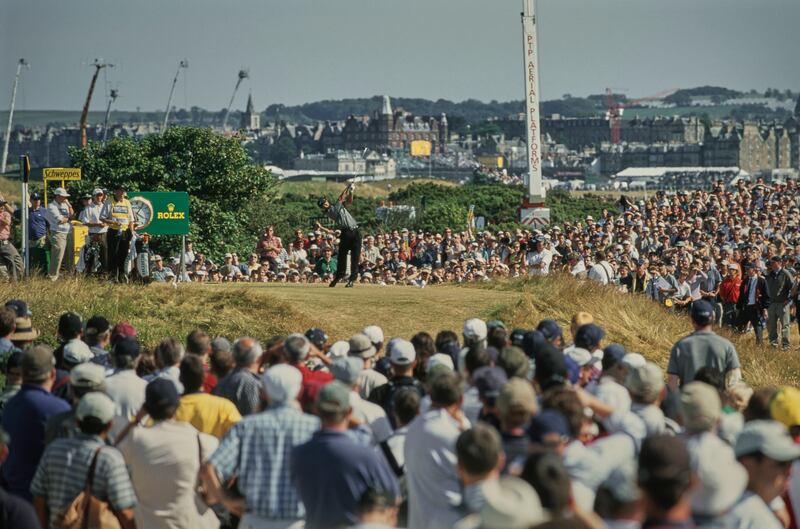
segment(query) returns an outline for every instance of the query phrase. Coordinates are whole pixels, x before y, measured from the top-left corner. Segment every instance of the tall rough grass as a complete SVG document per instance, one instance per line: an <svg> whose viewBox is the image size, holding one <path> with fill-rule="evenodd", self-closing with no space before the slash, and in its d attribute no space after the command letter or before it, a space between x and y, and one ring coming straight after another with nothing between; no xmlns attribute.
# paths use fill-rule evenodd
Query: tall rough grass
<svg viewBox="0 0 800 529"><path fill-rule="evenodd" d="M422 329L432 333L448 328L460 332L464 319L474 316L502 319L509 328L533 328L541 319L550 318L559 322L567 334L571 316L578 311L588 311L607 332L606 343L618 342L656 362L665 369L672 344L693 330L687 315L673 313L643 297L620 293L611 288L558 275L494 283L424 288L360 286L354 290L329 289L322 285L224 285L218 286L182 285L175 289L167 285L123 286L85 279L65 279L54 283L44 279L36 279L17 284L0 283L0 301L15 298L26 299L34 315L34 326L43 332L43 341L53 342L60 314L72 309L85 318L101 313L112 322L128 320L137 328L145 345L151 347L165 336L184 337L195 327L230 338L248 335L261 339L320 326L335 339L345 339L368 323L383 325L387 335L409 337ZM721 330L735 345L739 353L746 381L755 386L787 384L800 385L800 357L795 348L785 351L765 346L756 346L751 333L745 336ZM792 341L798 345L798 336L793 328Z"/></svg>
<svg viewBox="0 0 800 529"><path fill-rule="evenodd" d="M641 296L621 293L610 287L604 287L590 281L577 281L569 277L556 275L543 278L531 278L494 285L487 288L512 289L522 292L522 296L515 306L507 306L496 314L510 327L530 328L544 318L556 319L568 333L570 319L576 311L590 312L607 333L605 343L617 342L625 345L628 350L639 352L665 369L673 343L693 330L687 313L675 313ZM714 329L732 341L738 351L746 381L753 386L789 384L796 385L800 382L800 356L797 351L798 338L793 327L793 340L795 347L786 351L768 346L756 346L752 333L742 335L722 329Z"/></svg>
<svg viewBox="0 0 800 529"><path fill-rule="evenodd" d="M151 347L167 336L183 338L194 328L204 329L213 336L225 336L231 339L245 335L249 335L262 339L310 327L312 323L287 303L266 297L253 289L230 285L225 288L216 288L197 285L182 285L175 289L167 285L110 285L105 282L80 278L52 282L46 279L35 279L17 284L9 283L0 284L0 301L19 297L27 302L32 313L34 326L43 333L43 340L53 342L60 315L67 311L75 311L85 319L97 314L105 316L112 324L122 320L129 321L139 331L142 344Z"/></svg>

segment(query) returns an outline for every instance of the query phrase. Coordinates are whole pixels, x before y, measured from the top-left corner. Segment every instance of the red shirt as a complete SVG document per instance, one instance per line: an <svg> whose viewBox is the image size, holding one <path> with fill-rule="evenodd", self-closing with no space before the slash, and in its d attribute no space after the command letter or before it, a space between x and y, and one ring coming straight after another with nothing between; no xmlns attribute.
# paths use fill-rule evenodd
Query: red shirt
<svg viewBox="0 0 800 529"><path fill-rule="evenodd" d="M724 278L720 285L719 294L721 301L728 303L735 303L739 300L740 288L742 280L739 276L733 277L728 276Z"/></svg>
<svg viewBox="0 0 800 529"><path fill-rule="evenodd" d="M204 393L211 394L213 390L216 386L218 382L217 378L214 374L210 372L208 366L204 366L205 374L202 387L202 390Z"/></svg>
<svg viewBox="0 0 800 529"><path fill-rule="evenodd" d="M313 409L317 396L322 387L334 380L333 377L329 372L323 371L312 371L302 364L294 366L302 373L302 388L298 399L304 411L311 413Z"/></svg>

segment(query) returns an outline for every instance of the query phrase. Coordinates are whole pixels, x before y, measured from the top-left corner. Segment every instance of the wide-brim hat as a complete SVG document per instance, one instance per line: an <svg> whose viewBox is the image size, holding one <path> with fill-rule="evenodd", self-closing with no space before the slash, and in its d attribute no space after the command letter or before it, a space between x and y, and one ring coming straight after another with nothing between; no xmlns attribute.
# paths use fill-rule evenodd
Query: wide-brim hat
<svg viewBox="0 0 800 529"><path fill-rule="evenodd" d="M18 317L16 320L16 327L14 332L9 336L9 340L14 341L29 341L37 339L40 335L39 331L32 327L32 321L30 317Z"/></svg>

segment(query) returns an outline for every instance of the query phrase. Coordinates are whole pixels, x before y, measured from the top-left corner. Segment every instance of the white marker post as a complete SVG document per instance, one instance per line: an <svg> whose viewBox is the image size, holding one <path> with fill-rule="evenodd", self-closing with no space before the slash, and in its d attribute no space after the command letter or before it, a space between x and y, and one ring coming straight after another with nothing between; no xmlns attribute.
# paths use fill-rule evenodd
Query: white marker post
<svg viewBox="0 0 800 529"><path fill-rule="evenodd" d="M535 0L523 0L523 11L521 15L523 34L523 49L526 111L527 155L528 171L525 177L525 182L528 192L528 197L524 199L520 211L520 220L523 224L534 225L545 225L549 223L550 214L549 209L544 207L545 203L545 192L542 181L541 158L541 136L539 112L539 99L538 44L536 29Z"/></svg>

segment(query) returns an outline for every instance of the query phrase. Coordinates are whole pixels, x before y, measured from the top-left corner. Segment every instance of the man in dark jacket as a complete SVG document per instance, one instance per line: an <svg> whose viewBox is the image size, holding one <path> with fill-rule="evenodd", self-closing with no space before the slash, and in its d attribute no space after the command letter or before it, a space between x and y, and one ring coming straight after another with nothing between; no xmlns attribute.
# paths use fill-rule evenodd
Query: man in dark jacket
<svg viewBox="0 0 800 529"><path fill-rule="evenodd" d="M778 346L778 322L781 326L781 344L783 348L789 348L790 315L789 306L793 281L791 274L783 268L781 256L775 255L770 260L770 270L765 279L767 294L769 301L767 312L767 326L770 345Z"/></svg>
<svg viewBox="0 0 800 529"><path fill-rule="evenodd" d="M761 276L758 267L754 264L747 264L747 277L742 281L739 298L737 302L737 306L740 316L739 326L742 331L748 322L752 324L756 337L757 344L763 343L763 325L762 321L766 318L767 308L769 301L765 279Z"/></svg>

